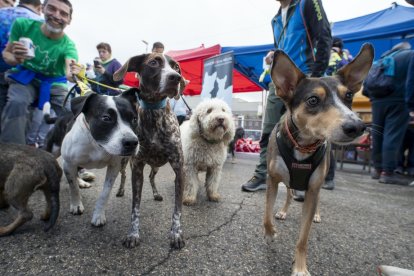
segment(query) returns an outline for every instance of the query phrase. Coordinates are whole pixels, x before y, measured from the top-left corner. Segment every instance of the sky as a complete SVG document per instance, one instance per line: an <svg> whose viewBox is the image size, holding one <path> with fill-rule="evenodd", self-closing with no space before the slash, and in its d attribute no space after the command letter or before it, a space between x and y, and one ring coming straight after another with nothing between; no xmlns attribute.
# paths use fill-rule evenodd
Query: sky
<svg viewBox="0 0 414 276"><path fill-rule="evenodd" d="M273 43L272 31L270 22L279 8L279 3L275 0L143 0L117 0L113 1L101 0L71 0L74 10L72 21L65 31L77 46L81 63L91 62L97 55L96 45L102 41L111 44L113 56L123 64L130 57L150 51L154 42L161 41L165 46L166 51L196 48L202 45L208 47L218 44L222 46L241 46L267 44ZM393 1L389 0L321 0L330 22L335 22L357 17L390 7ZM399 5L410 6L403 0L396 0ZM148 46L143 42L147 42Z"/></svg>

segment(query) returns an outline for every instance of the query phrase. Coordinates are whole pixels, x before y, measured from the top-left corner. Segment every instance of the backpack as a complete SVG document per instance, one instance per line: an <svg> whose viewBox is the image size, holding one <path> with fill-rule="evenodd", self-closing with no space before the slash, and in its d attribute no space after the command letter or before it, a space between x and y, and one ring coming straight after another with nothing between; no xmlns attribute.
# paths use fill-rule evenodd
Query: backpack
<svg viewBox="0 0 414 276"><path fill-rule="evenodd" d="M402 50L398 50L382 57L378 60L374 62L363 84L364 88L363 91L363 95L374 98L382 98L387 96L391 94L395 89L393 80L395 72L395 63L394 56Z"/></svg>

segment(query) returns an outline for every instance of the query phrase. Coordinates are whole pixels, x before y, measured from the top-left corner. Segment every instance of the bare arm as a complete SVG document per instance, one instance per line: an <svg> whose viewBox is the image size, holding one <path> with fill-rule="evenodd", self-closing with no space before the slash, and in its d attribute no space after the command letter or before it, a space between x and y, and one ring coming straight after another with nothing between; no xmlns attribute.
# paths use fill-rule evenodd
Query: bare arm
<svg viewBox="0 0 414 276"><path fill-rule="evenodd" d="M4 61L8 64L12 66L15 66L23 63L27 54L27 50L23 44L17 41L9 43L8 43L6 47L3 51L2 53Z"/></svg>

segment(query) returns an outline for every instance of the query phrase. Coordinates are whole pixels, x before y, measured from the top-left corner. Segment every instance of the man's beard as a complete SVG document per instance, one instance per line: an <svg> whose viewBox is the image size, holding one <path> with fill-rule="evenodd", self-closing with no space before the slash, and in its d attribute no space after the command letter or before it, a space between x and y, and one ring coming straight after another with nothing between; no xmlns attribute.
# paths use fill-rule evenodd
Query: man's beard
<svg viewBox="0 0 414 276"><path fill-rule="evenodd" d="M54 27L48 22L52 21L52 17L50 16L45 15L45 19L46 27L48 31L55 34L59 34L63 32L64 27L64 23L63 23L59 20L54 20L57 21L62 26L60 27Z"/></svg>

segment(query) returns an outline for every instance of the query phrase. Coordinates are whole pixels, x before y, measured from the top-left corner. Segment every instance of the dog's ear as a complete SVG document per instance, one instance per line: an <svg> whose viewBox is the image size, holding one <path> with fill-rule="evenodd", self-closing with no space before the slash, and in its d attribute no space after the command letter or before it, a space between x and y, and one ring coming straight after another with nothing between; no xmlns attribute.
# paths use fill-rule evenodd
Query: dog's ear
<svg viewBox="0 0 414 276"><path fill-rule="evenodd" d="M287 102L293 97L294 93L299 82L306 77L300 70L284 52L280 50L276 50L274 53L274 57L272 65L271 74L271 78L276 87L276 94Z"/></svg>
<svg viewBox="0 0 414 276"><path fill-rule="evenodd" d="M190 83L190 81L185 79L183 76L180 81L179 88L179 94L174 97L175 100L178 100L179 99L182 94L183 96L183 91L184 91L186 86Z"/></svg>
<svg viewBox="0 0 414 276"><path fill-rule="evenodd" d="M355 93L359 91L361 88L363 80L365 79L371 67L373 61L374 55L374 49L372 45L368 43L365 43L356 57L349 63L340 69L337 73L343 83L343 84L347 86L349 90Z"/></svg>
<svg viewBox="0 0 414 276"><path fill-rule="evenodd" d="M75 118L84 110L90 100L98 96L96 93L90 93L84 96L82 96L76 97L71 100L71 110L74 115Z"/></svg>
<svg viewBox="0 0 414 276"><path fill-rule="evenodd" d="M131 89L124 91L120 96L125 98L133 104L133 106L137 105L138 103L139 94L140 90L137 88L131 88Z"/></svg>
<svg viewBox="0 0 414 276"><path fill-rule="evenodd" d="M113 79L114 81L118 81L122 80L127 72L134 72L139 73L142 65L148 55L149 54L143 54L141 55L132 57L119 69L113 74Z"/></svg>

